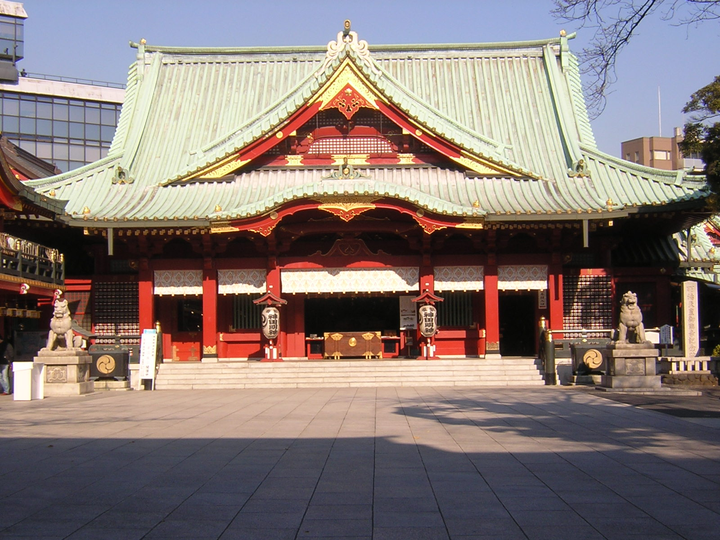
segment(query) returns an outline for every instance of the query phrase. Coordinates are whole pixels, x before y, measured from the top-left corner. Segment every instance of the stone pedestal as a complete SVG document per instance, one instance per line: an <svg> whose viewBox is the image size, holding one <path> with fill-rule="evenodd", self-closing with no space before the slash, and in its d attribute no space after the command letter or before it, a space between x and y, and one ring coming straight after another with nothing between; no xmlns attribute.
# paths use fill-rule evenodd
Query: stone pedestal
<svg viewBox="0 0 720 540"><path fill-rule="evenodd" d="M661 376L657 374L657 367L658 351L649 344L626 344L619 343L608 346L608 374L602 376L600 386L617 389L661 389Z"/></svg>
<svg viewBox="0 0 720 540"><path fill-rule="evenodd" d="M86 394L94 391L94 383L89 378L89 371L92 358L85 350L75 348L51 350L44 348L38 352L38 356L34 357L34 362L45 364L45 382L44 393L45 397L60 396L68 396Z"/></svg>

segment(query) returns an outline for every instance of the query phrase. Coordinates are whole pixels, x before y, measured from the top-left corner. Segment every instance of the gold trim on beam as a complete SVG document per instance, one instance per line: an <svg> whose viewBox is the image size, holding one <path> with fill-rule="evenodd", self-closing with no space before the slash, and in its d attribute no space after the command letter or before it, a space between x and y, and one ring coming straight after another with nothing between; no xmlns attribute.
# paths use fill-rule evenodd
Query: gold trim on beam
<svg viewBox="0 0 720 540"><path fill-rule="evenodd" d="M237 169L248 163L251 160L239 160L237 154L235 154L228 158L227 158L212 166L199 172L191 177L192 179L199 178L217 179L226 176Z"/></svg>
<svg viewBox="0 0 720 540"><path fill-rule="evenodd" d="M210 234L216 234L233 232L238 232L240 229L232 225L227 221L220 221L211 224L210 229Z"/></svg>
<svg viewBox="0 0 720 540"><path fill-rule="evenodd" d="M482 160L476 157L464 153L460 157L452 158L454 161L475 172L482 175L489 175L489 176L501 174L516 177L521 176L516 172L511 170L494 164L488 161Z"/></svg>
<svg viewBox="0 0 720 540"><path fill-rule="evenodd" d="M455 226L456 228L465 229L472 229L481 230L485 228L485 226L484 222L464 222L460 223Z"/></svg>
<svg viewBox="0 0 720 540"><path fill-rule="evenodd" d="M323 203L318 206L318 209L328 212L348 222L362 213L376 208L376 205L371 202L351 201L339 201L335 202L331 202Z"/></svg>

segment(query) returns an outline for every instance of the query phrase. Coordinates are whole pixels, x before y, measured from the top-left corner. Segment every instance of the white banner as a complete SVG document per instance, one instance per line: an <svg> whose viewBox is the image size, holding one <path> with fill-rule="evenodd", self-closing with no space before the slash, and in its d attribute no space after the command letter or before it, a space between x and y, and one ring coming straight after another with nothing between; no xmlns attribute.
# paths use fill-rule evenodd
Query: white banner
<svg viewBox="0 0 720 540"><path fill-rule="evenodd" d="M386 293L418 291L419 285L419 269L415 267L400 267L396 268L369 268L365 269L343 268L301 269L281 269L282 293L349 293L372 292Z"/></svg>

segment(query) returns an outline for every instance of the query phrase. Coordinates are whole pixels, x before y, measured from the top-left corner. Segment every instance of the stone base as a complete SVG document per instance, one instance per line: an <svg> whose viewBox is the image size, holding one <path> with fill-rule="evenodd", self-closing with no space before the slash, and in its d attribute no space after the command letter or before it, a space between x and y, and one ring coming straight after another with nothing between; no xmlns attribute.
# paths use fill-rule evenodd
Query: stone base
<svg viewBox="0 0 720 540"><path fill-rule="evenodd" d="M599 374L590 374L588 375L577 375L572 377L570 381L573 385L601 385L603 375Z"/></svg>
<svg viewBox="0 0 720 540"><path fill-rule="evenodd" d="M45 348L39 351L38 356L34 357L34 362L45 364L45 382L44 393L45 397L81 395L94 392L94 382L89 379L89 369L93 359L85 350L76 348L51 350Z"/></svg>
<svg viewBox="0 0 720 540"><path fill-rule="evenodd" d="M98 379L94 381L94 387L95 391L126 391L131 390L129 381L125 380L120 381L112 379Z"/></svg>
<svg viewBox="0 0 720 540"><path fill-rule="evenodd" d="M659 355L658 351L647 344L635 344L613 343L607 347L608 365L608 374L601 377L600 387L623 390L657 390L661 388L661 378L657 373L657 360Z"/></svg>
<svg viewBox="0 0 720 540"><path fill-rule="evenodd" d="M607 388L626 389L657 389L661 388L661 376L634 376L622 375L618 376L604 375L601 379L600 385Z"/></svg>

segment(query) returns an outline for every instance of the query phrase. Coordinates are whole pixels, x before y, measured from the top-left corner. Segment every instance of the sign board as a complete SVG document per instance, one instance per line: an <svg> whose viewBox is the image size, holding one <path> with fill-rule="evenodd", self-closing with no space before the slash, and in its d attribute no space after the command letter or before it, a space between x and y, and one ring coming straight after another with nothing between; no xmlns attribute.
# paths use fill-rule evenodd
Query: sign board
<svg viewBox="0 0 720 540"><path fill-rule="evenodd" d="M698 356L700 345L700 336L698 294L697 282L691 281L686 281L682 283L682 332L684 356L692 358Z"/></svg>
<svg viewBox="0 0 720 540"><path fill-rule="evenodd" d="M673 345L673 327L669 325L664 325L660 327L659 340L660 344L663 345L669 346Z"/></svg>
<svg viewBox="0 0 720 540"><path fill-rule="evenodd" d="M158 335L156 329L144 329L141 339L139 366L140 379L145 380L149 379L153 381L153 387L156 373L157 351Z"/></svg>
<svg viewBox="0 0 720 540"><path fill-rule="evenodd" d="M416 305L412 302L413 296L399 296L400 306L400 324L399 326L400 330L417 329L417 310Z"/></svg>

